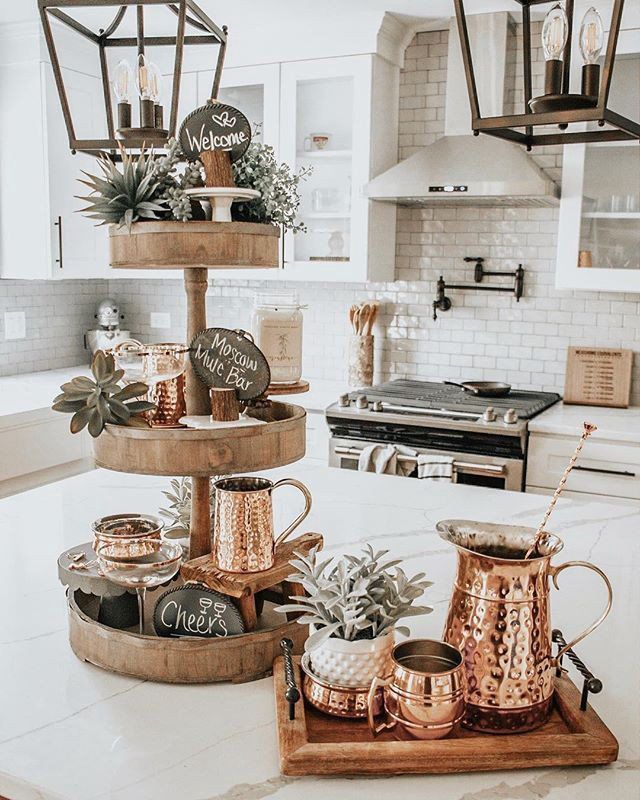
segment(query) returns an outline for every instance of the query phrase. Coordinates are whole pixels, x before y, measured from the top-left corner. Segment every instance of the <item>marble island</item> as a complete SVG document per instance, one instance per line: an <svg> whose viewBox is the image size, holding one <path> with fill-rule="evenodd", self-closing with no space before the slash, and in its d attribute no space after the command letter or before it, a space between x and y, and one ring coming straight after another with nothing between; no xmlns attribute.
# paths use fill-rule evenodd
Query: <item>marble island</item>
<svg viewBox="0 0 640 800"><path fill-rule="evenodd" d="M0 564L2 607L0 675L0 796L14 800L293 800L368 800L393 797L447 800L600 800L605 797L627 800L637 799L640 772L640 638L636 633L640 601L640 508L590 500L560 500L549 527L565 541L565 550L554 561L591 560L610 576L615 595L612 613L600 629L579 646L578 652L605 686L591 703L621 743L619 761L608 767L581 767L434 776L406 776L382 779L282 777L279 772L272 679L241 685L170 686L110 674L77 659L68 646L65 594L57 579L56 558L61 551L89 538L89 523L104 514L130 510L156 513L168 479L110 473L98 470L0 500L3 557ZM416 480L347 472L301 463L273 472L273 476L296 476L311 488L315 504L304 528L324 533L326 553L352 552L367 541L406 560L407 572L425 571L435 583L424 599L435 607L431 615L411 620L412 634L440 638L454 567L454 551L433 531L437 520L452 517L530 525L539 523L547 498L460 485L426 484ZM596 575L572 569L552 597L554 623L569 637L598 616L605 594ZM281 529L297 508L298 496L284 492L276 514L276 529Z"/></svg>

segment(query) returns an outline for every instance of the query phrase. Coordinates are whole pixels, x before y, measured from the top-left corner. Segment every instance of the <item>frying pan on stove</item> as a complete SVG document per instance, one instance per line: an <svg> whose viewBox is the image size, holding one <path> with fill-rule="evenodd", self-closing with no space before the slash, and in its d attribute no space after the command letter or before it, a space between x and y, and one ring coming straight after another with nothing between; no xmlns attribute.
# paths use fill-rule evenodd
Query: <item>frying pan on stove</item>
<svg viewBox="0 0 640 800"><path fill-rule="evenodd" d="M503 397L508 395L511 390L511 385L505 383L484 381L468 382L462 382L444 381L445 384L457 386L463 389L464 391L479 397Z"/></svg>

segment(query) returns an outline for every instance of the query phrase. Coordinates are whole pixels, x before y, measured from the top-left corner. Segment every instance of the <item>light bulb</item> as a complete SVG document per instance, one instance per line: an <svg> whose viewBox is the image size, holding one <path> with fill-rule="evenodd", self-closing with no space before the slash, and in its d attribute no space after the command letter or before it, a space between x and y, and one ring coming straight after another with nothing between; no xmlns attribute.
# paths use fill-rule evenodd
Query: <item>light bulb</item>
<svg viewBox="0 0 640 800"><path fill-rule="evenodd" d="M543 24L542 33L542 44L546 61L553 60L561 60L567 39L568 27L568 22L566 14L562 6L558 3L547 14Z"/></svg>
<svg viewBox="0 0 640 800"><path fill-rule="evenodd" d="M140 54L138 58L137 66L136 85L141 100L153 100L151 90L151 72L149 67L149 63L144 55Z"/></svg>
<svg viewBox="0 0 640 800"><path fill-rule="evenodd" d="M160 89L161 85L161 77L159 67L154 63L149 61L148 65L150 86L150 95L156 104L160 104L160 97L161 93Z"/></svg>
<svg viewBox="0 0 640 800"><path fill-rule="evenodd" d="M602 50L604 41L604 30L602 20L597 10L592 6L585 14L582 21L579 34L579 46L585 64L595 64Z"/></svg>
<svg viewBox="0 0 640 800"><path fill-rule="evenodd" d="M116 67L114 74L114 79L112 84L115 96L119 103L130 103L131 88L133 81L131 68L126 60L121 60Z"/></svg>

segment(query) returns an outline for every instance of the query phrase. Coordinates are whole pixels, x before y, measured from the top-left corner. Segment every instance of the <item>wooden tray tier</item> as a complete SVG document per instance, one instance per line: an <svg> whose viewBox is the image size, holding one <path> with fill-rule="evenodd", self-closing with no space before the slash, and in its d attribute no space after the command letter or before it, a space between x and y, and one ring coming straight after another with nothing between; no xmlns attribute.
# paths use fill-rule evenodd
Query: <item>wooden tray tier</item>
<svg viewBox="0 0 640 800"><path fill-rule="evenodd" d="M295 462L304 456L306 444L306 412L302 407L272 401L269 407L252 410L252 416L267 421L265 425L215 429L166 429L158 428L142 429L108 424L100 436L92 441L96 466L120 472L167 476L188 476L203 477L220 474L237 474L274 468Z"/></svg>
<svg viewBox="0 0 640 800"><path fill-rule="evenodd" d="M210 222L151 221L132 224L130 232L126 227L118 228L111 226L109 232L111 267L121 269L254 269L275 268L279 267L279 228L274 225L238 222Z"/></svg>
<svg viewBox="0 0 640 800"><path fill-rule="evenodd" d="M300 701L295 706L295 720L289 720L289 704L285 697L286 686L284 661L281 655L274 665L274 685L281 770L284 775L377 775L454 773L519 769L554 766L608 764L618 759L618 741L590 706L584 712L580 711L580 691L566 675L556 678L553 714L545 725L528 733L497 735L476 732L457 727L450 736L437 740L397 741L389 731L374 739L365 720L343 719L326 715ZM294 659L298 689L303 685L299 657Z"/></svg>
<svg viewBox="0 0 640 800"><path fill-rule="evenodd" d="M78 592L70 592L68 602L70 646L78 658L110 671L147 680L171 683L208 683L229 681L239 683L255 680L271 674L274 659L280 652L280 640L286 636L294 642L294 652L301 653L309 628L292 621L263 627L251 633L223 638L166 638L114 629L97 622L98 598Z"/></svg>

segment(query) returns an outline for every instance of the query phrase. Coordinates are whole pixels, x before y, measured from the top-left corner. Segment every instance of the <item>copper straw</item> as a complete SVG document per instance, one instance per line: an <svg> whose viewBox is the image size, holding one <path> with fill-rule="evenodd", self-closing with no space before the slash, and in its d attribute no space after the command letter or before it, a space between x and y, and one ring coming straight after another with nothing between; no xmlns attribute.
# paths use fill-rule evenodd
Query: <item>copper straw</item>
<svg viewBox="0 0 640 800"><path fill-rule="evenodd" d="M545 534L544 530L548 520L565 485L569 475L574 466L586 440L593 432L597 430L597 426L591 423L583 422L584 429L579 442L563 474L555 491L544 516L537 530L533 542L525 554L525 559L530 558L537 549Z"/></svg>

